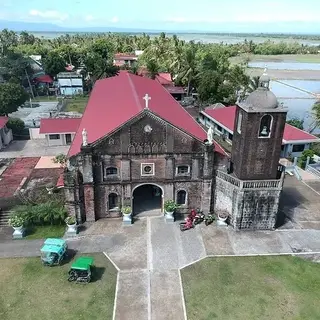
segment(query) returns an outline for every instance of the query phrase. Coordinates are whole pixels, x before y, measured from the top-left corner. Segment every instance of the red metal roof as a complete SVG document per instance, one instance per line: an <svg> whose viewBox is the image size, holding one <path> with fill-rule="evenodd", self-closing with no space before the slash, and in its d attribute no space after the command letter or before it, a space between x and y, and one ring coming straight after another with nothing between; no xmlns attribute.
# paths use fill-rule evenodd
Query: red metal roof
<svg viewBox="0 0 320 320"><path fill-rule="evenodd" d="M56 187L59 188L64 187L64 179L63 174L62 172L59 176L58 181L57 179Z"/></svg>
<svg viewBox="0 0 320 320"><path fill-rule="evenodd" d="M7 123L9 118L5 116L0 116L0 128L3 128Z"/></svg>
<svg viewBox="0 0 320 320"><path fill-rule="evenodd" d="M42 134L50 134L71 133L76 133L78 128L81 121L81 118L51 118L47 119L41 119L40 124L40 129L39 133Z"/></svg>
<svg viewBox="0 0 320 320"><path fill-rule="evenodd" d="M234 123L236 111L236 106L227 107L216 109L210 109L206 108L204 112L205 113L217 121L228 129L233 132L234 127ZM314 143L320 139L315 136L297 128L286 123L283 138L283 143L298 141L304 141L315 140Z"/></svg>
<svg viewBox="0 0 320 320"><path fill-rule="evenodd" d="M165 85L163 86L169 93L174 94L185 94L185 91L183 87L178 87L170 85Z"/></svg>
<svg viewBox="0 0 320 320"><path fill-rule="evenodd" d="M40 76L35 78L35 79L37 82L48 83L53 83L53 79L48 75L42 75Z"/></svg>
<svg viewBox="0 0 320 320"><path fill-rule="evenodd" d="M69 151L69 157L79 153L82 142L82 131L84 127L88 135L88 142L91 143L108 134L139 114L145 107L145 102L143 98L147 93L151 98L149 105L149 109L163 119L169 122L173 125L187 132L202 141L206 139L206 133L188 112L156 81L143 77L137 76L127 72L120 72L118 76L108 78L96 81L95 85L92 91L78 130ZM215 146L216 151L226 155L222 148L217 143Z"/></svg>
<svg viewBox="0 0 320 320"><path fill-rule="evenodd" d="M118 53L114 55L114 59L119 60L117 59L126 60L136 60L137 58L138 57L134 54Z"/></svg>
<svg viewBox="0 0 320 320"><path fill-rule="evenodd" d="M156 75L156 80L162 85L166 85L173 86L174 84L172 80L171 75L170 73L166 73L162 72L164 73L158 73L160 74Z"/></svg>

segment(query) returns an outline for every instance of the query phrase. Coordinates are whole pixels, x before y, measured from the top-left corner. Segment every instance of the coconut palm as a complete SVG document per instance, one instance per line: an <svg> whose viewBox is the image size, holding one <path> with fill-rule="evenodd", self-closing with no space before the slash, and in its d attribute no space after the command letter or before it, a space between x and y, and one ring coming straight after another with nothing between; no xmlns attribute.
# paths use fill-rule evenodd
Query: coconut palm
<svg viewBox="0 0 320 320"><path fill-rule="evenodd" d="M159 66L155 59L151 59L146 62L146 68L148 73L148 77L149 77L154 80L159 73Z"/></svg>
<svg viewBox="0 0 320 320"><path fill-rule="evenodd" d="M250 79L248 87L247 92L250 93L256 90L259 86L259 81L260 77L258 76L257 76L250 78Z"/></svg>

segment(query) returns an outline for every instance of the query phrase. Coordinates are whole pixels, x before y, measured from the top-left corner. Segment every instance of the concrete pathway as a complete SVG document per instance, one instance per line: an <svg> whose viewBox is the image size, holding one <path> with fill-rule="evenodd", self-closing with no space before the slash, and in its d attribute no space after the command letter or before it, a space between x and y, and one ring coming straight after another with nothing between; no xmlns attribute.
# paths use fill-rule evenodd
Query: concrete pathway
<svg viewBox="0 0 320 320"><path fill-rule="evenodd" d="M85 253L94 252L104 252L118 270L116 300L113 319L128 320L186 320L185 307L180 273L180 269L209 256L257 255L284 254L310 256L320 252L320 230L302 229L289 229L276 231L236 232L228 228L219 228L214 225L208 226L200 225L193 229L185 232L180 232L178 223L169 224L164 221L163 217L150 217L141 219L131 226L122 226L120 220L100 220L92 225L77 238L67 239L70 249ZM0 257L11 257L38 256L43 240L18 240L14 241L0 241Z"/></svg>

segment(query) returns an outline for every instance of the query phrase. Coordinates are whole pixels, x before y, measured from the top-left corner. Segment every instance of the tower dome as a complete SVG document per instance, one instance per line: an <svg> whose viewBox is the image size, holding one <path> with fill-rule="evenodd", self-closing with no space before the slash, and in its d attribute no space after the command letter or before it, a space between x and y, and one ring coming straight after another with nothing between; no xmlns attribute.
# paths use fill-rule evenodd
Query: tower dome
<svg viewBox="0 0 320 320"><path fill-rule="evenodd" d="M259 84L258 88L254 91L243 101L239 104L239 106L251 109L260 110L270 109L274 109L278 107L278 103L277 98L274 93L270 91L269 86L270 82L270 78L267 73L267 69L265 69L263 74L262 75L259 79Z"/></svg>

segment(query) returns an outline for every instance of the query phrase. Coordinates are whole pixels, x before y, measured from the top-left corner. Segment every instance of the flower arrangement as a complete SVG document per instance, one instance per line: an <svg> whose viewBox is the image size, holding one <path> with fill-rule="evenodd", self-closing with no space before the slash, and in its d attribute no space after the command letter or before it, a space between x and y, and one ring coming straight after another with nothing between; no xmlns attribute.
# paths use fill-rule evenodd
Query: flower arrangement
<svg viewBox="0 0 320 320"><path fill-rule="evenodd" d="M166 212L173 212L180 206L176 204L174 200L166 200L164 204L164 208Z"/></svg>
<svg viewBox="0 0 320 320"><path fill-rule="evenodd" d="M132 210L130 206L123 206L121 210L122 214L127 215L131 214L132 212Z"/></svg>
<svg viewBox="0 0 320 320"><path fill-rule="evenodd" d="M23 218L16 215L14 216L12 216L9 220L9 225L15 228L18 228L23 226L24 224L24 220Z"/></svg>
<svg viewBox="0 0 320 320"><path fill-rule="evenodd" d="M72 225L76 224L76 220L74 216L68 216L65 220L66 224L68 225Z"/></svg>

